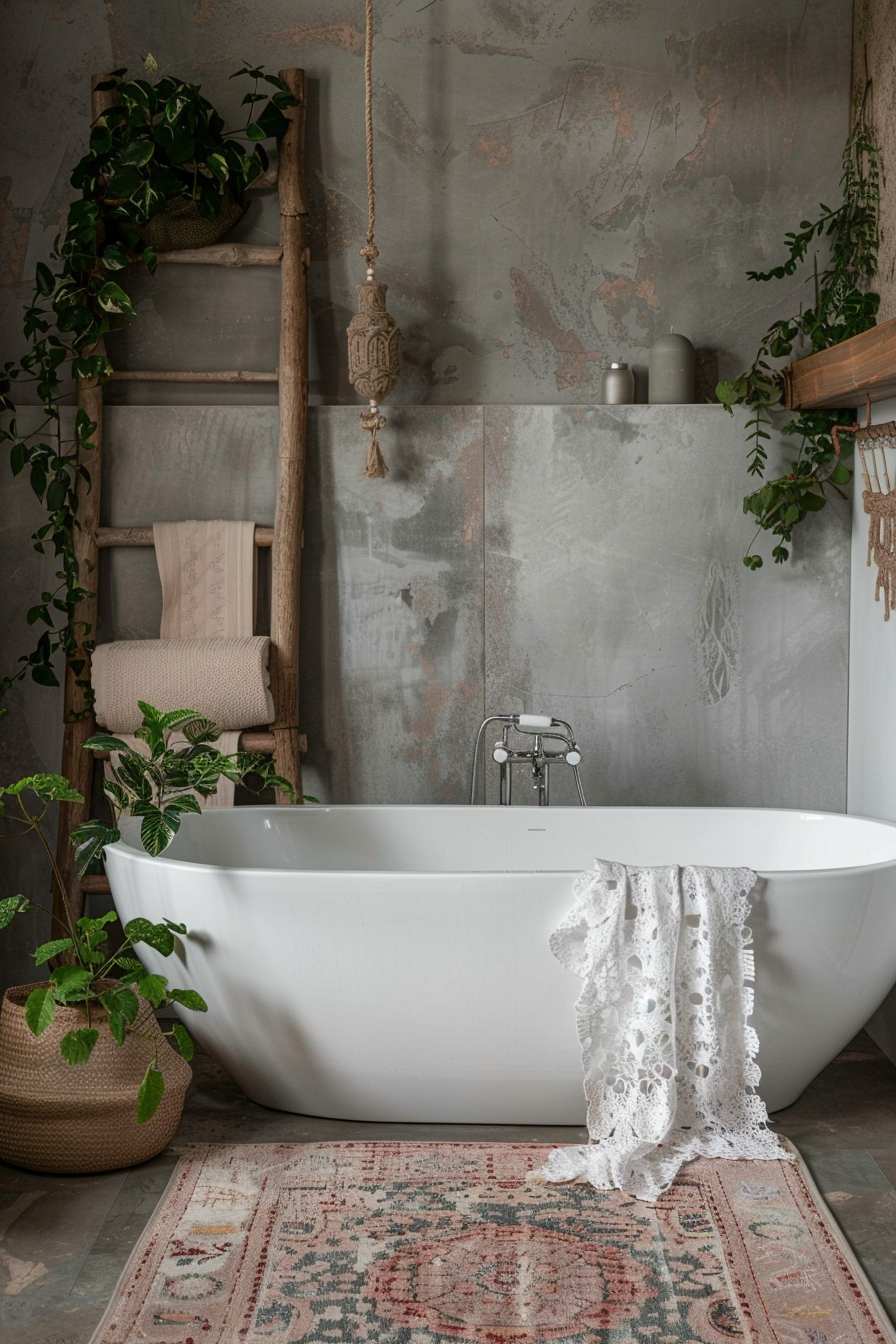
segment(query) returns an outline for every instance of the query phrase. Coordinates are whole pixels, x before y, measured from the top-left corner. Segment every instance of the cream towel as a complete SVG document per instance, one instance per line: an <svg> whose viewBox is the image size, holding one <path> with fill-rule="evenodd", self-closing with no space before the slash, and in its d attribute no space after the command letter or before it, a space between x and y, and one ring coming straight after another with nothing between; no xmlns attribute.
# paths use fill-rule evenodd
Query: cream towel
<svg viewBox="0 0 896 1344"><path fill-rule="evenodd" d="M93 682L97 722L113 733L134 733L143 719L137 704L137 697L164 711L189 707L214 720L220 728L236 730L270 723L275 717L267 666L270 641L265 635L231 639L207 638L120 641L96 646L93 657Z"/></svg>
<svg viewBox="0 0 896 1344"><path fill-rule="evenodd" d="M237 637L254 635L255 549L254 541L255 524L251 522L191 521L180 523L155 523L153 529L156 558L162 586L163 604L160 632L161 639L204 637Z"/></svg>

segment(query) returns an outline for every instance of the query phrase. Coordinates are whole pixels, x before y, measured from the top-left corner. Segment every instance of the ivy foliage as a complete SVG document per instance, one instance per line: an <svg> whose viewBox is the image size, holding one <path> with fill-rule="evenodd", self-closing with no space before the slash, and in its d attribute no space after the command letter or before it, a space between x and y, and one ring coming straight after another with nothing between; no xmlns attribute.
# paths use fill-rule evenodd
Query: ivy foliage
<svg viewBox="0 0 896 1344"><path fill-rule="evenodd" d="M73 397L72 384L77 378L105 384L113 370L102 344L105 335L136 315L129 283L135 265L155 273L156 251L141 238L141 227L175 201L192 201L201 217L215 218L230 200L241 201L246 190L269 166L264 141L282 136L288 124L285 111L297 102L283 81L257 67L244 66L230 77L248 79L252 88L244 95L245 125L231 132L197 85L171 77L127 80L124 68L113 73L98 89L115 94L115 102L93 121L88 150L70 176L81 198L73 201L49 259L36 264L33 297L24 314L25 356L0 367L0 441L8 446L13 475L26 475L47 516L32 538L37 551L55 556L55 587L43 592L28 612L28 622L40 631L34 649L21 657L18 672L0 678L0 698L29 672L38 684L59 685L52 659L61 651L91 704L91 689L84 677L93 631L77 614L95 576L83 573L76 546L77 491L90 488L90 458L96 426L82 408L75 413L73 436L64 435L61 410ZM24 383L33 383L43 412L42 422L32 435L19 430L15 391ZM146 70L159 68L148 56Z"/></svg>
<svg viewBox="0 0 896 1344"><path fill-rule="evenodd" d="M875 326L880 296L869 288L877 271L880 186L880 151L866 115L868 89L844 149L841 182L842 203L835 208L822 204L816 220L802 220L798 231L785 234L786 260L766 272L747 271L748 279L765 282L794 275L808 259L813 244L827 241L829 255L826 267L820 271L814 258L814 304L772 324L762 339L752 366L735 380L719 382L715 393L729 413L737 403L749 409L746 425L749 475L765 478L771 425L770 410L785 403L785 380L782 364L837 344ZM776 540L771 554L777 564L790 558L793 529L807 517L826 506L828 486L841 495L853 475L840 458L832 432L835 426L853 421L853 408L794 411L779 430L798 442L796 454L784 475L766 480L743 499L743 511L754 518L758 528L743 563L752 571L763 566L762 557L752 549L760 532L769 532Z"/></svg>

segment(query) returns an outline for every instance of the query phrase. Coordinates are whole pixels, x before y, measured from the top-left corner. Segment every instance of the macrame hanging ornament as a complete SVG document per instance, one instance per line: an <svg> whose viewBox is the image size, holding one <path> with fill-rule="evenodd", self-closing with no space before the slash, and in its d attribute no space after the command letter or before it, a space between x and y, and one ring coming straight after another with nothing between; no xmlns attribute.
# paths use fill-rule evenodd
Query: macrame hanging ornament
<svg viewBox="0 0 896 1344"><path fill-rule="evenodd" d="M349 379L359 394L369 399L369 408L361 413L361 427L369 432L370 438L363 474L369 478L384 478L388 471L379 446L377 434L388 423L380 413L379 403L396 385L400 372L401 332L385 308L386 285L375 281L375 262L379 253L374 241L375 199L373 164L372 73L373 9L371 0L366 1L365 91L368 222L365 246L359 252L367 261L367 280L358 286L358 311L347 328Z"/></svg>
<svg viewBox="0 0 896 1344"><path fill-rule="evenodd" d="M896 420L872 426L869 397L866 425L836 426L833 432L835 443L839 451L838 431L845 430L852 433L859 451L864 488L862 498L865 512L869 514L867 564L870 568L873 560L877 567L875 601L883 600L884 620L889 621L891 611L896 609Z"/></svg>

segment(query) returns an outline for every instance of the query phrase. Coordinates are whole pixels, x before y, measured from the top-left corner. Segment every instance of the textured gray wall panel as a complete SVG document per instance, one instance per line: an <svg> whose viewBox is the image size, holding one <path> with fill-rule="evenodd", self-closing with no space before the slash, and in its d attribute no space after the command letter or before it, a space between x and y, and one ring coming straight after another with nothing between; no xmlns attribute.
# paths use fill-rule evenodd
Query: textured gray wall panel
<svg viewBox="0 0 896 1344"><path fill-rule="evenodd" d="M589 803L843 807L848 593L848 519L846 506L829 508L807 554L788 570L770 566L750 576L740 562L752 529L738 514L744 485L742 426L717 407L489 408L486 413L486 655L488 712L551 712L571 721L586 755L583 773Z"/></svg>
<svg viewBox="0 0 896 1344"><path fill-rule="evenodd" d="M740 372L771 319L803 296L795 285L751 285L744 273L780 257L782 234L835 192L848 121L850 6L839 0L695 0L607 0L561 7L547 0L439 0L431 5L379 0L374 54L379 270L405 338L406 365L395 399L407 403L575 403L595 399L605 364L619 355L644 368L649 342L673 324L705 351L706 381ZM236 126L241 90L228 77L244 57L275 69L296 64L307 70L312 320L320 357L320 392L327 402L352 402L345 374L345 328L354 308L366 214L363 121L363 6L340 0L297 6L288 0L191 0L178 5L122 0L104 6L69 0L8 0L4 13L6 81L0 82L0 279L0 348L8 358L20 352L20 316L36 260L46 257L71 192L67 178L86 144L90 71L125 66L134 74L149 49L167 72L193 77ZM138 286L140 321L110 350L123 365L269 368L276 363L275 277L270 274L186 275L178 267ZM269 243L277 231L275 200L256 200L234 236ZM115 388L116 398L158 400L157 389ZM209 401L205 389L178 389L173 400ZM242 401L273 400L271 390L255 389Z"/></svg>
<svg viewBox="0 0 896 1344"><path fill-rule="evenodd" d="M311 734L308 785L331 800L358 802L460 802L467 787L470 744L480 719L483 698L482 593L482 412L478 407L396 409L382 441L392 469L386 481L368 481L360 475L365 450L356 412L346 408L319 408L314 413L305 531L302 687L303 723Z"/></svg>

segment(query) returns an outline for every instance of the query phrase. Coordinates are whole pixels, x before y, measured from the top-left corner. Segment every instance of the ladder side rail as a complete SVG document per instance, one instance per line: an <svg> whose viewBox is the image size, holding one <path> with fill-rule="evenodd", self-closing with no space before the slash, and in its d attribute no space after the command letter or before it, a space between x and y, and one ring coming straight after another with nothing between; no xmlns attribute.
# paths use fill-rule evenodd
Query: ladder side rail
<svg viewBox="0 0 896 1344"><path fill-rule="evenodd" d="M61 772L83 796L84 803L61 803L57 835L57 862L65 892L54 891L53 911L56 916L63 914L63 896L68 902L72 918L76 920L83 914L84 902L70 837L73 828L90 818L93 790L93 757L82 746L95 731L95 718L83 685L90 682L90 655L86 648L82 652L84 666L77 674L67 660L64 682L64 725ZM89 488L83 480L78 481L74 548L79 567L80 584L91 592L75 609L73 621L86 623L90 629L88 641L95 640L98 611L98 552L96 534L100 516L103 435L103 391L96 379L79 379L77 385L77 404L96 426L92 436L93 449L86 464L90 477ZM107 80L107 75L95 74L91 77L91 100L92 122L118 101L115 90L98 91L97 85ZM105 353L101 339L93 353Z"/></svg>

